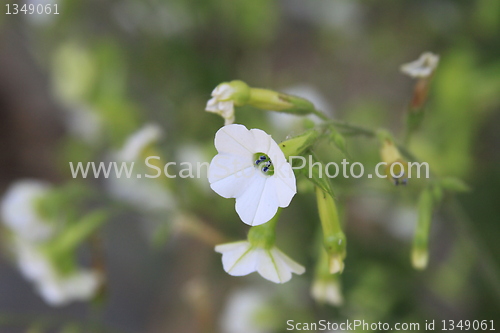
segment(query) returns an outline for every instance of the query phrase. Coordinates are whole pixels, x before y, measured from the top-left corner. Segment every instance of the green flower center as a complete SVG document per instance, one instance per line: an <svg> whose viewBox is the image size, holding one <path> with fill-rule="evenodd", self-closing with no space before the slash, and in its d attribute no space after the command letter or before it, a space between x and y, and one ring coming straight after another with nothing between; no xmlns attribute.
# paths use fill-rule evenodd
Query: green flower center
<svg viewBox="0 0 500 333"><path fill-rule="evenodd" d="M274 173L274 166L271 160L267 154L261 153L258 153L254 154L254 164L256 168L260 169L260 170L264 175L268 176L272 176Z"/></svg>

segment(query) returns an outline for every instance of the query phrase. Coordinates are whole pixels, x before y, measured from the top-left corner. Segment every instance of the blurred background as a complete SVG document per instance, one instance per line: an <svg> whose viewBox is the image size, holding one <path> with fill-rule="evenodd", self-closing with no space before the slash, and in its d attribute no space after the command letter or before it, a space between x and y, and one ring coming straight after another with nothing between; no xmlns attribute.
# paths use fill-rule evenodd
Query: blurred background
<svg viewBox="0 0 500 333"><path fill-rule="evenodd" d="M5 14L5 6L0 16L0 192L17 180L27 178L46 180L57 186L76 181L100 194L93 205L119 207L100 232L100 260L104 262L107 280L98 301L73 303L62 307L49 307L18 271L3 237L0 264L0 332L286 332L286 320L314 322L323 319L340 322L357 319L373 322L421 322L446 319L493 320L500 327L500 130L500 2L496 0L458 1L257 0L54 0L60 14ZM287 92L309 99L330 116L372 128L385 127L399 137L403 134L406 108L411 98L414 81L398 71L401 64L417 59L424 50L440 54L440 62L432 82L424 123L408 148L423 161L427 161L436 174L461 178L473 189L469 193L446 197L435 211L431 230L429 267L421 273L412 269L410 259L411 241L416 220L418 192L411 187L395 187L385 180L334 178L333 182L349 246L337 305L319 304L309 294L316 256L314 243L319 224L314 196L307 185L303 185L278 224L278 246L308 270L284 285L276 285L255 274L234 278L223 271L219 255L213 251L213 240L243 240L248 230L235 213L233 200L225 200L210 190L206 179L168 179L165 207L148 208L117 204L126 194L114 196L106 179L72 179L68 161L104 161L144 124L154 123L162 129L163 137L157 146L163 161L209 161L216 153L212 139L224 121L203 110L212 90L221 82L240 78L252 86ZM278 142L301 131L302 121L294 116L282 117L248 107L238 108L235 122L267 131ZM378 161L378 142L356 137L346 139L351 158L373 167ZM333 145L316 148L331 160L339 161L344 157ZM189 231L172 211L182 210L184 218L203 222ZM82 261L86 262L87 250L82 249Z"/></svg>

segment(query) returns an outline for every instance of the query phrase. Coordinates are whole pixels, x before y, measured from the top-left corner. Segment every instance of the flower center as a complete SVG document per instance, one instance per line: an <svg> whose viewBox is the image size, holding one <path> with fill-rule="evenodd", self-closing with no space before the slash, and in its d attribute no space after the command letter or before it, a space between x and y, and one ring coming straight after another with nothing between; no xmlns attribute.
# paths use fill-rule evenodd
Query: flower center
<svg viewBox="0 0 500 333"><path fill-rule="evenodd" d="M261 153L256 153L254 156L254 164L256 168L259 168L262 173L267 176L270 176L274 174L274 166L271 160L267 154Z"/></svg>

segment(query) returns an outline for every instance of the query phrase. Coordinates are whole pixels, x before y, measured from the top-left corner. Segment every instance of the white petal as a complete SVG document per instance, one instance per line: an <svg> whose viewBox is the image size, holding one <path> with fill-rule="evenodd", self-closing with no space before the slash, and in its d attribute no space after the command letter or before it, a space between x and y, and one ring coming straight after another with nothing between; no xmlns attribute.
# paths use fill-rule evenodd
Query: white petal
<svg viewBox="0 0 500 333"><path fill-rule="evenodd" d="M207 104L205 110L208 111L216 113L219 112L218 107L218 100L217 102L216 98L213 98L209 100L208 99Z"/></svg>
<svg viewBox="0 0 500 333"><path fill-rule="evenodd" d="M247 188L251 179L258 170L254 167L252 159L248 156L242 156L227 154L217 154L212 160L209 167L208 175L211 188L217 193L223 197L228 198L234 198L240 196Z"/></svg>
<svg viewBox="0 0 500 333"><path fill-rule="evenodd" d="M232 251L243 246L243 245L248 247L249 243L248 241L236 241L238 242L234 242L222 244L215 246L215 251L219 253L223 253Z"/></svg>
<svg viewBox="0 0 500 333"><path fill-rule="evenodd" d="M274 187L274 178L256 172L254 176L249 183L249 185L243 194L236 198L236 203L235 207L238 214L244 223L254 226L262 224L267 222L276 214L279 203L276 195L276 191Z"/></svg>
<svg viewBox="0 0 500 333"><path fill-rule="evenodd" d="M279 203L279 207L286 207L290 204L291 200L296 193L296 179L290 164L286 160L283 153L276 143L272 141L269 152L269 156L273 162L274 166L274 173L273 177L277 178L275 179L275 188L277 195Z"/></svg>
<svg viewBox="0 0 500 333"><path fill-rule="evenodd" d="M263 131L259 129L251 129L250 131L254 138L252 142L254 151L256 152L268 154L270 147L271 143L274 143L270 135Z"/></svg>
<svg viewBox="0 0 500 333"><path fill-rule="evenodd" d="M274 174L275 182L275 191L276 191L279 204L279 207L287 207L296 193L296 184L295 177L291 178L292 177L281 177L277 174L275 169L275 176ZM293 175L293 171L292 172Z"/></svg>
<svg viewBox="0 0 500 333"><path fill-rule="evenodd" d="M222 84L217 87L219 88L216 95L219 100L223 101L229 99L234 92L234 90L229 84L225 83Z"/></svg>
<svg viewBox="0 0 500 333"><path fill-rule="evenodd" d="M158 125L154 124L148 124L143 127L139 130L131 135L126 141L123 147L117 154L118 158L123 161L135 161L141 158L141 154L146 147L152 144L160 139L162 135L162 130Z"/></svg>
<svg viewBox="0 0 500 333"><path fill-rule="evenodd" d="M49 184L41 181L27 179L18 181L11 185L4 196L2 200L0 209L1 213L0 219L10 228L21 237L33 241L43 240L50 236L54 230L53 226L42 219L37 213L35 205L35 201L45 195L51 188Z"/></svg>
<svg viewBox="0 0 500 333"><path fill-rule="evenodd" d="M275 258L279 258L288 268L290 271L299 275L303 274L305 272L305 268L290 258L280 250L276 247L272 249L273 254Z"/></svg>
<svg viewBox="0 0 500 333"><path fill-rule="evenodd" d="M255 251L251 247L250 243L246 241L239 242L220 245L216 247L216 251L222 253L222 261L224 270L229 274L235 276L241 276L249 274L255 271L257 257Z"/></svg>
<svg viewBox="0 0 500 333"><path fill-rule="evenodd" d="M260 275L266 279L275 283L284 283L290 280L292 275L290 271L286 265L278 258L274 257L273 250L266 250L260 249L258 261L258 265L257 270Z"/></svg>
<svg viewBox="0 0 500 333"><path fill-rule="evenodd" d="M227 153L244 156L249 156L251 159L256 152L254 148L254 137L246 127L242 125L236 124L226 126L222 127L216 134L215 139L215 147L219 153Z"/></svg>

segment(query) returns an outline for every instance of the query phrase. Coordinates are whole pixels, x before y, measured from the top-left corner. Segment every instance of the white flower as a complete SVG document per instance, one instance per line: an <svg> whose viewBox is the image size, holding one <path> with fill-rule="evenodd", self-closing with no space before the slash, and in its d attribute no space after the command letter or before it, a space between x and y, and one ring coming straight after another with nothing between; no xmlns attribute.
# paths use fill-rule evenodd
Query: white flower
<svg viewBox="0 0 500 333"><path fill-rule="evenodd" d="M212 98L208 101L206 107L206 111L212 112L218 114L225 119L225 126L233 123L235 119L234 110L234 101L230 100L231 96L235 91L229 84L225 83L221 84L214 89L211 94Z"/></svg>
<svg viewBox="0 0 500 333"><path fill-rule="evenodd" d="M276 214L278 207L287 207L296 192L296 184L293 170L275 141L263 131L258 129L248 130L245 126L233 124L221 128L217 133L215 139L215 145L219 154L212 159L209 169L209 181L213 190L224 198L236 198L236 211L244 223L254 226L266 223Z"/></svg>
<svg viewBox="0 0 500 333"><path fill-rule="evenodd" d="M141 157L141 155L147 147L158 141L162 135L162 131L160 127L154 124L149 124L144 126L139 130L131 135L126 141L121 150L117 153L117 157L121 160L130 162L139 160Z"/></svg>
<svg viewBox="0 0 500 333"><path fill-rule="evenodd" d="M403 73L411 77L416 78L426 78L432 75L437 67L439 60L439 56L434 54L430 52L425 52L416 60L412 62L402 65L400 69Z"/></svg>
<svg viewBox="0 0 500 333"><path fill-rule="evenodd" d="M14 238L14 249L20 271L26 279L34 283L38 292L48 304L56 306L64 305L72 301L83 300L89 299L93 296L100 284L101 280L100 275L96 272L88 270L80 269L66 276L61 275L55 268L50 259L41 251L37 245L18 237Z"/></svg>
<svg viewBox="0 0 500 333"><path fill-rule="evenodd" d="M262 316L262 314L267 314L267 310L271 306L268 292L253 288L251 289L245 289L237 290L231 293L227 301L221 316L221 331L224 333L266 333L272 331L272 320L266 321L267 317L271 319L274 317Z"/></svg>
<svg viewBox="0 0 500 333"><path fill-rule="evenodd" d="M73 301L82 301L92 298L100 285L101 279L99 273L89 270L80 270L68 276L61 277L56 275L48 276L46 280L40 281L37 285L38 292L48 304L55 306L60 306L65 305Z"/></svg>
<svg viewBox="0 0 500 333"><path fill-rule="evenodd" d="M53 233L54 227L42 218L37 211L36 200L44 196L51 188L49 184L41 181L33 180L22 180L16 182L9 188L4 196L0 206L1 214L1 218L4 223L8 227L19 236L31 241L40 241L45 239Z"/></svg>
<svg viewBox="0 0 500 333"><path fill-rule="evenodd" d="M323 279L318 280L314 281L311 290L311 296L318 302L323 303L327 303L334 306L338 306L342 305L343 301L343 297L341 291L339 283L337 280L331 279L327 280Z"/></svg>
<svg viewBox="0 0 500 333"><path fill-rule="evenodd" d="M131 174L130 178L125 172L118 177L116 173L111 173L110 177L106 179L106 188L111 195L117 199L124 201L145 210L163 210L172 208L173 204L173 196L158 179L138 178L136 174ZM139 130L134 133L128 138L120 151L116 152L110 157L113 162L139 162L134 164L134 171L137 167L142 168L145 174L149 174L151 170L146 169L144 164L146 156L143 155L146 149L158 141L162 135L162 130L157 124L149 124L144 126ZM159 160L155 159L149 162L157 161Z"/></svg>
<svg viewBox="0 0 500 333"><path fill-rule="evenodd" d="M299 275L305 272L305 268L288 257L275 246L269 249L253 246L247 241L240 241L216 246L215 251L222 254L222 261L224 270L229 274L235 276L240 276L247 275L256 271L264 278L275 283L284 283L290 280L292 276L292 272Z"/></svg>

